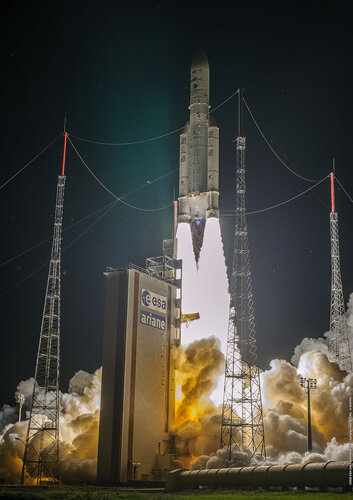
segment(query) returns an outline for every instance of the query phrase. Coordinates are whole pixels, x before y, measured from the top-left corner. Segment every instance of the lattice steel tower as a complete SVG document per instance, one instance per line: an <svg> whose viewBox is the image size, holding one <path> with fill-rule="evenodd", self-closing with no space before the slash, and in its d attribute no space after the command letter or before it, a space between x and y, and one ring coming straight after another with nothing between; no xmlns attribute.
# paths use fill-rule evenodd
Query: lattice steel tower
<svg viewBox="0 0 353 500"><path fill-rule="evenodd" d="M331 267L332 271L331 284L330 330L328 338L329 342L329 352L330 360L338 363L341 368L349 372L352 372L352 365L347 324L342 286L340 266L339 242L338 214L335 210L334 183L334 174L332 171L331 176L331 202L330 225L331 255Z"/></svg>
<svg viewBox="0 0 353 500"><path fill-rule="evenodd" d="M243 134L242 112L243 102L242 88L238 90L239 111L238 115L239 135L236 140L236 206L234 244L232 271L230 282L230 306L226 358L225 376L221 434L221 447L227 447L231 463L232 449L248 447L252 453L260 458L265 459L264 432L259 370L256 366L257 355L252 286L248 241L246 210L245 148L246 140Z"/></svg>
<svg viewBox="0 0 353 500"><path fill-rule="evenodd" d="M50 482L58 482L56 468L59 458L59 384L60 362L60 306L61 284L61 242L65 178L65 164L67 133L64 132L64 146L62 172L58 177L53 239L41 327L35 372L35 380L32 397L32 401L27 433L21 480L23 485L26 481L32 482L36 481L37 485Z"/></svg>

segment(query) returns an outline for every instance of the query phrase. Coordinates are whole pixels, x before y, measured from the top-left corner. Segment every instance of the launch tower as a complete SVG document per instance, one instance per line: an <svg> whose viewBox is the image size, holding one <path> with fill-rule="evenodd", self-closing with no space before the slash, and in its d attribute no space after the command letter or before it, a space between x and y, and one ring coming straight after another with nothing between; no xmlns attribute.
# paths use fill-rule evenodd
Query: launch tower
<svg viewBox="0 0 353 500"><path fill-rule="evenodd" d="M41 327L35 372L35 379L32 396L32 400L25 447L21 480L22 484L28 481L36 481L37 485L54 482L58 482L55 466L59 459L59 384L60 362L60 308L61 286L61 241L65 179L65 164L67 133L65 131L62 172L58 177L54 226L54 230L44 306Z"/></svg>
<svg viewBox="0 0 353 500"><path fill-rule="evenodd" d="M256 365L257 355L250 261L249 254L246 209L245 153L246 139L243 134L242 111L243 102L242 89L239 89L239 134L236 140L236 207L233 260L232 265L232 273L230 281L230 306L227 345L221 435L221 446L228 449L230 462L233 448L249 448L256 457L265 459L264 430L259 371Z"/></svg>
<svg viewBox="0 0 353 500"><path fill-rule="evenodd" d="M342 285L340 265L339 244L338 214L335 210L334 181L334 172L330 173L331 183L331 202L330 225L331 253L331 267L332 271L331 284L330 330L328 339L329 341L329 352L331 361L337 362L341 368L351 373L352 369L352 365L345 310Z"/></svg>

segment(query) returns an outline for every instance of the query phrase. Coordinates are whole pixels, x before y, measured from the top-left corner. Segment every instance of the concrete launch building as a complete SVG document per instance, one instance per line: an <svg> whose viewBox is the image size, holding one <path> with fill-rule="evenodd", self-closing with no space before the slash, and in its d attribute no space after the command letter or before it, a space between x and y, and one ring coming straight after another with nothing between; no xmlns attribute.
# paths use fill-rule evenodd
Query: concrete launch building
<svg viewBox="0 0 353 500"><path fill-rule="evenodd" d="M206 55L201 52L194 59L191 66L190 85L190 119L180 137L179 211L178 222L188 222L191 228L195 258L198 263L207 217L219 217L219 130L209 113L209 65Z"/></svg>
<svg viewBox="0 0 353 500"><path fill-rule="evenodd" d="M181 262L167 255L170 251L166 245L162 257L147 259L146 270L132 266L106 271L106 293L101 404L97 473L98 481L104 483L123 483L133 480L151 480L162 479L171 466L170 446L174 423L175 408L174 347L180 342L180 306ZM170 243L174 240L164 240Z"/></svg>

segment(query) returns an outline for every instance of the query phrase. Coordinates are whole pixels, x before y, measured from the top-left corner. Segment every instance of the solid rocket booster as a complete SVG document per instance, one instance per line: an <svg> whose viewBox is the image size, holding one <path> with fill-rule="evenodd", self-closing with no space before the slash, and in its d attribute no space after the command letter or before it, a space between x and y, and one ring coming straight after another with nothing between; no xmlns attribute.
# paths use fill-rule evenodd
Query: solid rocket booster
<svg viewBox="0 0 353 500"><path fill-rule="evenodd" d="M198 263L207 217L219 217L219 130L215 123L210 121L209 110L209 64L206 56L202 51L194 59L191 66L190 95L190 120L180 136L179 202L179 209L178 222L188 222L191 228L194 252L196 261Z"/></svg>

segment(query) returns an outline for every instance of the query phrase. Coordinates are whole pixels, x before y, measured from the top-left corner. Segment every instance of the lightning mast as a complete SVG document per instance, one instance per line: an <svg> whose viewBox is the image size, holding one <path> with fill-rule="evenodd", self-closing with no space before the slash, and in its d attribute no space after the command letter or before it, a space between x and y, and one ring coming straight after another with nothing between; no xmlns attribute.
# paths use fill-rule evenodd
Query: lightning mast
<svg viewBox="0 0 353 500"><path fill-rule="evenodd" d="M338 214L335 210L334 172L330 173L331 185L331 202L330 225L331 255L331 267L332 271L331 280L331 299L330 316L329 349L330 359L339 364L340 368L350 372L352 371L352 365L345 309L342 285L340 265L339 244Z"/></svg>
<svg viewBox="0 0 353 500"><path fill-rule="evenodd" d="M253 300L246 213L246 200L245 157L246 139L243 134L242 110L243 106L243 91L239 88L238 95L239 108L238 117L238 124L239 134L236 140L236 207L233 260L232 265L232 273L230 281L230 303L223 402L221 436L221 448L227 447L229 455L229 463L232 458L232 450L246 447L250 449L253 455L265 459L264 430L259 371L256 365L257 355Z"/></svg>
<svg viewBox="0 0 353 500"><path fill-rule="evenodd" d="M41 327L35 371L35 379L32 396L32 401L26 440L21 479L22 485L27 481L34 482L38 485L45 483L59 482L55 468L59 459L59 384L60 362L60 308L61 286L61 241L65 179L65 166L67 135L65 130L62 170L58 177L53 239Z"/></svg>

